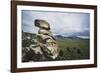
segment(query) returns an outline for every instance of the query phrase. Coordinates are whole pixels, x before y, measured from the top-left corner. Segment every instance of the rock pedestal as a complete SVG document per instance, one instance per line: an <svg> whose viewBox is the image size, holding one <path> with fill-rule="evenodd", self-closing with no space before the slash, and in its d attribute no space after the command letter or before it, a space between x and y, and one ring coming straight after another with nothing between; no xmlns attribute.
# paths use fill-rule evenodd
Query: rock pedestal
<svg viewBox="0 0 100 73"><path fill-rule="evenodd" d="M33 37L30 37L32 39L27 38L28 36L26 37L25 35L23 38L23 42L24 46L23 44L22 55L22 62L37 61L35 62L40 61L51 61L49 60L53 61L51 60L56 60L59 54L59 48L57 43L54 37L53 36L52 32L51 32L49 23L44 20L40 20L38 19L36 20L35 21L35 26L39 28L38 32L37 33L35 38L33 40Z"/></svg>
<svg viewBox="0 0 100 73"><path fill-rule="evenodd" d="M59 52L58 44L57 43L54 37L53 36L52 32L50 31L50 27L49 23L44 20L40 20L39 19L35 20L35 26L39 28L37 35L36 33L37 38L36 36L37 43L41 49L44 55L44 56L49 58L54 59L58 56Z"/></svg>

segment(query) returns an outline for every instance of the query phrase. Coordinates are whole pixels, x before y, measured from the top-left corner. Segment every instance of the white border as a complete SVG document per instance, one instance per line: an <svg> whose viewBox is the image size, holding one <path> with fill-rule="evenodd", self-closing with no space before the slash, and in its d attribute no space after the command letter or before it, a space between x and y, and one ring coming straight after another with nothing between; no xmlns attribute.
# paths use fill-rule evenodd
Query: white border
<svg viewBox="0 0 100 73"><path fill-rule="evenodd" d="M17 68L24 68L35 67L39 67L54 66L69 65L75 65L90 64L94 64L94 10L90 9L82 9L68 8L64 8L50 7L46 7L32 6L24 6L18 5L17 8ZM50 61L46 62L34 62L22 63L21 60L21 52L22 54L21 50L22 48L21 47L22 43L21 38L22 35L21 30L22 32L21 27L22 23L21 22L21 10L35 10L50 11L57 11L72 12L79 12L86 13L90 13L90 32L91 30L90 35L90 59L88 60L78 60L64 61L56 61L48 62Z"/></svg>

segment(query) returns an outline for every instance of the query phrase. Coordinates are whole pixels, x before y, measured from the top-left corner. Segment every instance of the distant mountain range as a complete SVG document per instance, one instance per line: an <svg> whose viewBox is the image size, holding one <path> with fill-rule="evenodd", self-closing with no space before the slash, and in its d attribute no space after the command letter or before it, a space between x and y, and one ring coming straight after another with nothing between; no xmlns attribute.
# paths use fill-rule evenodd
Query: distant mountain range
<svg viewBox="0 0 100 73"><path fill-rule="evenodd" d="M53 36L57 39L89 39L89 37L85 36L66 36L58 35Z"/></svg>
<svg viewBox="0 0 100 73"><path fill-rule="evenodd" d="M89 36L75 36L77 35L69 36L57 35L52 35L57 39L89 39ZM35 38L36 36L37 35L33 33L23 32L23 36L24 40L26 37Z"/></svg>

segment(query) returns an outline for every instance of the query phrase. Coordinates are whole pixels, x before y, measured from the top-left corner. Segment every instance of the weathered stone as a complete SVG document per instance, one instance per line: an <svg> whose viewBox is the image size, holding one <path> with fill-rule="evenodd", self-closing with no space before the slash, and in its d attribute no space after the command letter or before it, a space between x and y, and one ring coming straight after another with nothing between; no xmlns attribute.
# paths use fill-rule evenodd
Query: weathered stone
<svg viewBox="0 0 100 73"><path fill-rule="evenodd" d="M40 29L39 28L38 34L40 34L52 36L52 34L50 30Z"/></svg>
<svg viewBox="0 0 100 73"><path fill-rule="evenodd" d="M45 20L36 19L35 22L35 26L39 27L40 28L47 29L45 30L50 30L50 26L48 22L44 21Z"/></svg>
<svg viewBox="0 0 100 73"><path fill-rule="evenodd" d="M38 34L37 33L37 38L39 38L43 40L50 38L48 39L54 39L52 37L48 35Z"/></svg>
<svg viewBox="0 0 100 73"><path fill-rule="evenodd" d="M40 47L45 57L53 59L57 58L57 57L59 53L59 48L57 43L52 34L50 30L50 26L49 23L44 20L37 20L39 19L35 20L35 27L36 25L39 29L37 36L37 43Z"/></svg>
<svg viewBox="0 0 100 73"><path fill-rule="evenodd" d="M30 45L30 49L32 49L35 53L36 54L41 54L42 56L43 53L39 45Z"/></svg>
<svg viewBox="0 0 100 73"><path fill-rule="evenodd" d="M46 42L46 46L49 51L50 51L51 55L48 54L46 55L54 59L58 56L59 52L59 48L55 40L51 39L47 39Z"/></svg>

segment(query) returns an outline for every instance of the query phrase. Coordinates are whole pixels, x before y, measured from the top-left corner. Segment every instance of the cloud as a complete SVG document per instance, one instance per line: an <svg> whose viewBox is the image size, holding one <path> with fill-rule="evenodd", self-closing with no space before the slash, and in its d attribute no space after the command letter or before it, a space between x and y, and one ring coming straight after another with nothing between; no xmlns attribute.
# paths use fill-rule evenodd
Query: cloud
<svg viewBox="0 0 100 73"><path fill-rule="evenodd" d="M88 13L79 13L65 12L50 12L36 11L31 11L26 10L22 11L22 18L23 30L29 32L36 33L37 31L37 29L34 25L34 20L37 19L41 19L45 20L50 24L51 30L53 33L54 34L68 35L70 34L83 32L88 31L89 33L90 23L90 14Z"/></svg>

